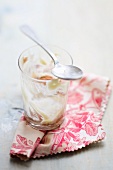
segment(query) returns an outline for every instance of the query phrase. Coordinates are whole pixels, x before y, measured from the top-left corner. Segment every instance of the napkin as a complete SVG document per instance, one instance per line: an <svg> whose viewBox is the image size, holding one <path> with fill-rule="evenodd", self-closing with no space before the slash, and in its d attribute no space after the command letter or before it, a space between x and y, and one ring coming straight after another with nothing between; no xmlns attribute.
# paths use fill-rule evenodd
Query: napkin
<svg viewBox="0 0 113 170"><path fill-rule="evenodd" d="M111 91L111 84L108 78L92 74L85 74L82 79L70 82L70 85L68 93L68 100L63 123L56 129L49 131L43 131L34 129L28 125L24 116L22 115L17 128L11 148L10 153L11 157L18 157L23 160L27 160L31 158L38 158L50 155L67 151L74 151L82 148L92 143L100 141L105 138L106 134L102 126L101 121L106 108Z"/></svg>

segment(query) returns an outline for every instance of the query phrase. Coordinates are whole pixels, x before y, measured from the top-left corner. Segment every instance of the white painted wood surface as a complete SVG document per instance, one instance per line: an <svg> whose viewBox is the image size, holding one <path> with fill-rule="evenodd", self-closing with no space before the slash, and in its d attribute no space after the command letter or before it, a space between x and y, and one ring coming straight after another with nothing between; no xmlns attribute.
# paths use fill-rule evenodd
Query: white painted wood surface
<svg viewBox="0 0 113 170"><path fill-rule="evenodd" d="M113 0L45 0L34 0L30 1L26 0L9 0L1 0L0 3L0 129L4 128L5 130L0 130L0 170L33 170L37 169L42 170L65 170L84 170L88 169L95 170L113 170L113 108L112 104L113 102L113 98L111 95L110 101L103 119L102 123L107 134L106 138L103 142L89 146L81 150L69 153L65 153L47 157L36 160L32 160L28 162L22 162L18 160L10 160L9 153L11 143L17 125L18 119L16 113L10 109L13 107L18 107L22 106L19 82L19 72L17 62L18 57L22 51L30 46L34 45L34 43L22 34L19 30L19 26L26 23L31 25L37 32L43 40L49 44L54 44L64 48L71 54L74 60L74 64L81 67L85 72L89 72L108 77L113 81ZM6 126L1 122L6 122ZM9 118L9 123L8 125L7 118Z"/></svg>

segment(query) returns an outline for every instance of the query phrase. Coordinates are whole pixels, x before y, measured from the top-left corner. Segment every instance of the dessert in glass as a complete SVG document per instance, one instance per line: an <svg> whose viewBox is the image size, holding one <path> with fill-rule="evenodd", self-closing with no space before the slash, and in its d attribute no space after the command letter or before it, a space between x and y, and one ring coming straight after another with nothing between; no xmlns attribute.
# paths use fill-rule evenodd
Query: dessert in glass
<svg viewBox="0 0 113 170"><path fill-rule="evenodd" d="M27 121L32 127L37 129L44 130L49 130L54 129L59 126L62 122L63 120L67 102L69 82L70 81L66 80L60 79L54 76L51 72L52 68L54 67L54 63L50 56L39 46L33 46L23 52L20 56L18 60L18 64L21 72L21 87L23 100L24 108L24 114ZM58 47L54 46L49 46L49 47L54 53L58 59L62 64L72 64L72 59L68 52Z"/></svg>

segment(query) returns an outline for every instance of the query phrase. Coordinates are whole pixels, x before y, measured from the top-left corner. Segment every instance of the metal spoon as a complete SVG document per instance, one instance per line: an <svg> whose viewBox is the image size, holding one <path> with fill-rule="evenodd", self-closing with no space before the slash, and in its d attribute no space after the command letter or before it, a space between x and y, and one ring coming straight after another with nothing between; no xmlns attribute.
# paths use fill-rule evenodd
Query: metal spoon
<svg viewBox="0 0 113 170"><path fill-rule="evenodd" d="M60 64L58 60L54 54L55 53L53 53L41 42L39 40L37 36L33 30L28 26L26 25L24 25L20 27L20 29L24 34L30 38L45 50L52 59L53 59L54 63L54 68L52 69L52 73L57 77L61 79L69 80L73 80L80 79L83 75L83 73L81 69L75 66L71 65L64 65Z"/></svg>

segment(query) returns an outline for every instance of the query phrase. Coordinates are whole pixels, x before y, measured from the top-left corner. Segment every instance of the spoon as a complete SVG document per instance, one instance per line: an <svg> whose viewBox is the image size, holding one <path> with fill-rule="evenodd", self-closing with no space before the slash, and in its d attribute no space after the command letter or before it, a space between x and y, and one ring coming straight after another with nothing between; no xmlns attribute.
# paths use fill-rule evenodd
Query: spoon
<svg viewBox="0 0 113 170"><path fill-rule="evenodd" d="M54 63L54 68L52 70L52 74L57 77L61 79L68 80L73 80L80 79L83 75L83 73L81 69L75 66L71 65L66 65L60 64L58 60L54 54L55 53L53 53L41 42L39 40L37 36L33 30L27 25L24 25L20 27L20 30L27 36L31 39L41 47L47 52L49 56L53 59Z"/></svg>

